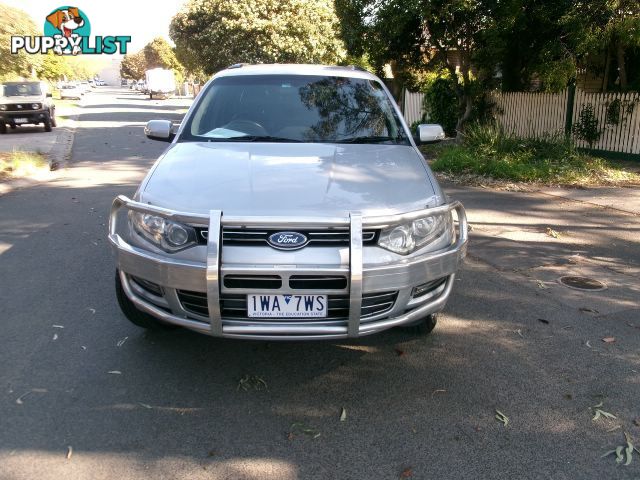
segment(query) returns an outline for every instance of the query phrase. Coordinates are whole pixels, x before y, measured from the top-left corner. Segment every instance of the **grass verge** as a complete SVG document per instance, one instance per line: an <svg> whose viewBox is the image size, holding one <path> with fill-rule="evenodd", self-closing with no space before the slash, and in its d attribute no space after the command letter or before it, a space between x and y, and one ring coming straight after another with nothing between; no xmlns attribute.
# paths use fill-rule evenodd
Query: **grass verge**
<svg viewBox="0 0 640 480"><path fill-rule="evenodd" d="M49 173L49 166L47 158L41 154L29 152L17 151L7 153L0 153L0 182L15 178L36 178L44 176Z"/></svg>
<svg viewBox="0 0 640 480"><path fill-rule="evenodd" d="M423 148L423 154L434 159L431 163L432 170L442 173L444 177L453 181L471 184L496 184L512 182L528 184L535 184L569 186L625 186L640 185L640 164L625 162L611 161L587 155L576 150L572 143L561 136L549 136L541 138L521 139L505 133L495 126L487 125L475 125L469 127L461 143Z"/></svg>

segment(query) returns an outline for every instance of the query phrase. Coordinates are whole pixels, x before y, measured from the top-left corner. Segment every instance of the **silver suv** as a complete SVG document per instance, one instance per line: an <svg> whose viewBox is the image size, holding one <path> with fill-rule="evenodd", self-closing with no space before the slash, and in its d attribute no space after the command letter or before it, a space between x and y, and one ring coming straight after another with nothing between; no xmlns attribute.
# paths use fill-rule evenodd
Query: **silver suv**
<svg viewBox="0 0 640 480"><path fill-rule="evenodd" d="M376 76L356 68L307 65L236 65L216 74L203 89L179 126L164 120L151 120L144 131L149 138L171 142L131 199L119 195L113 202L108 235L117 257L116 292L121 309L131 322L146 329L180 326L214 336L250 339L333 339L359 337L401 325L426 334L431 331L452 290L455 273L466 253L467 223L462 204L446 199L415 142L435 142L444 136L439 125L419 125L415 141L387 89Z"/></svg>

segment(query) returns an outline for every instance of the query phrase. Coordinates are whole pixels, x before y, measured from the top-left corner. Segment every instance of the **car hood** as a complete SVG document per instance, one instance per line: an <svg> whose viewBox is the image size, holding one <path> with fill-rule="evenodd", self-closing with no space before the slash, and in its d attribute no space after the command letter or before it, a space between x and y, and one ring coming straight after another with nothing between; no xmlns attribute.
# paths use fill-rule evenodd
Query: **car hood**
<svg viewBox="0 0 640 480"><path fill-rule="evenodd" d="M0 103L16 104L29 103L44 103L44 96L10 96L8 97L0 96Z"/></svg>
<svg viewBox="0 0 640 480"><path fill-rule="evenodd" d="M174 143L156 164L143 183L138 196L140 201L178 211L193 213L208 213L211 209L221 210L228 215L250 215L345 216L351 211L357 211L371 215L404 212L435 206L439 199L432 186L425 162L413 147L400 145L264 143L190 143Z"/></svg>

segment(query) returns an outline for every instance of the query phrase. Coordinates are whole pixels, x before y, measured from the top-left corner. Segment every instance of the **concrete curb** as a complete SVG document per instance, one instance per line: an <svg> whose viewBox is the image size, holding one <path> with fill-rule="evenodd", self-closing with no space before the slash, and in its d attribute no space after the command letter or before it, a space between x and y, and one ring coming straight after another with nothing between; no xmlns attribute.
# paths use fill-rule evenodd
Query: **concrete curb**
<svg viewBox="0 0 640 480"><path fill-rule="evenodd" d="M58 127L61 131L58 135L55 144L49 153L49 162L50 170L55 170L66 167L70 159L74 140L77 120L80 113L76 113L69 117L69 125L62 127Z"/></svg>
<svg viewBox="0 0 640 480"><path fill-rule="evenodd" d="M58 131L55 145L47 155L49 164L50 171L58 170L61 168L66 168L71 157L72 150L79 112L69 117L69 124L61 127L55 127ZM19 178L0 183L0 197L13 191L33 186L48 180L42 179Z"/></svg>

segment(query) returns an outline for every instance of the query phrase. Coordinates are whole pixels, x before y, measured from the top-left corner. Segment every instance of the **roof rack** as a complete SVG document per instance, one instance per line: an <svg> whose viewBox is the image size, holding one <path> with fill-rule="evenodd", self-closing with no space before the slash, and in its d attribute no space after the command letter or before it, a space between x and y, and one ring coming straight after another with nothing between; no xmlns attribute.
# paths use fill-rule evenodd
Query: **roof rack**
<svg viewBox="0 0 640 480"><path fill-rule="evenodd" d="M242 68L244 66L250 65L246 63L237 63L232 65L226 68L229 69L233 69Z"/></svg>

